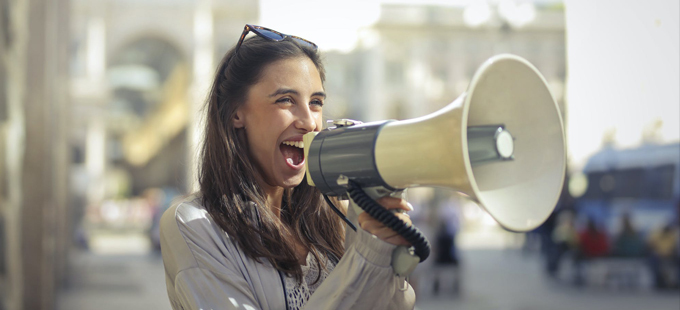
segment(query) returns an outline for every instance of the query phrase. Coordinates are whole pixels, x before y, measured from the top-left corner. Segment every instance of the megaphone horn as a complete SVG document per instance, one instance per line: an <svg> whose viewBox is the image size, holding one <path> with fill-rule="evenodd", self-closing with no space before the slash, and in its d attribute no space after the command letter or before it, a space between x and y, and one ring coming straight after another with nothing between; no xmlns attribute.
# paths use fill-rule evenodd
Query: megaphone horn
<svg viewBox="0 0 680 310"><path fill-rule="evenodd" d="M512 231L528 231L543 223L553 210L562 188L566 159L562 117L545 81L536 68L527 61L515 55L504 54L490 58L476 72L466 92L441 110L419 118L399 121L385 121L340 127L304 135L304 143L308 183L317 187L326 195L338 196L346 193L346 182L337 182L342 179L349 179L363 187L383 187L392 191L412 187L446 187L465 194L478 203L503 227Z"/></svg>

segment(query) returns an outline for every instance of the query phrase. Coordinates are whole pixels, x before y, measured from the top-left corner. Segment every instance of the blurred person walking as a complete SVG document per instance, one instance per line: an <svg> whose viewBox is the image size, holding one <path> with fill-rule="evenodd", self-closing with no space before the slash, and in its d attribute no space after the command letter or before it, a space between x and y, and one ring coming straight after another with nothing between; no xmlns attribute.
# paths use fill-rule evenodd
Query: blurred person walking
<svg viewBox="0 0 680 310"><path fill-rule="evenodd" d="M618 257L630 258L643 257L645 254L645 243L641 233L637 231L632 224L632 220L629 214L624 214L621 218L621 230L618 235L615 236L612 249L612 255Z"/></svg>
<svg viewBox="0 0 680 310"><path fill-rule="evenodd" d="M596 258L603 257L609 254L609 243L608 238L604 231L598 228L596 221L592 218L588 218L587 228L579 233L578 246L578 250L574 261L576 270L575 279L575 284L580 285L584 285L584 280L583 269L584 263Z"/></svg>
<svg viewBox="0 0 680 310"><path fill-rule="evenodd" d="M443 203L439 209L439 220L435 237L434 249L435 253L433 269L433 295L441 294L446 296L446 294L458 294L460 291L460 263L458 250L456 244L456 238L460 225L457 200L452 197Z"/></svg>
<svg viewBox="0 0 680 310"><path fill-rule="evenodd" d="M678 273L678 252L679 232L676 223L670 223L653 232L649 235L647 243L649 248L649 265L651 269L654 281L655 288L660 289L666 289L673 285L678 286L678 282L674 283L673 277Z"/></svg>
<svg viewBox="0 0 680 310"><path fill-rule="evenodd" d="M553 246L546 253L547 260L546 267L548 274L552 277L556 277L559 270L561 261L566 254L573 254L578 250L579 236L574 224L574 215L572 211L564 210L557 215L557 224L551 235Z"/></svg>

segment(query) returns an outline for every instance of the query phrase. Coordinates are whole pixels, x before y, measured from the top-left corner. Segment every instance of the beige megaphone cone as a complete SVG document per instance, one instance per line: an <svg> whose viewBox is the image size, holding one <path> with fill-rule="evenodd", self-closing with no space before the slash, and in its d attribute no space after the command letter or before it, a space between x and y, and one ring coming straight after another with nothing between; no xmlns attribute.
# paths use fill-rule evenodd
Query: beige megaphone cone
<svg viewBox="0 0 680 310"><path fill-rule="evenodd" d="M513 55L498 55L485 62L474 76L467 92L452 103L437 112L415 119L400 121L388 121L346 126L338 124L338 128L310 133L304 136L305 161L308 184L316 186L323 194L337 196L346 194L348 180L364 188L377 187L390 191L412 187L430 186L445 187L461 192L477 202L506 229L514 231L528 231L543 223L553 210L562 188L566 159L562 117L542 75L528 61Z"/></svg>
<svg viewBox="0 0 680 310"><path fill-rule="evenodd" d="M384 183L394 188L433 186L451 188L468 196L477 202L506 229L514 231L528 231L543 223L553 210L562 188L566 161L563 124L558 107L540 73L528 61L513 55L498 55L485 62L475 74L466 93L450 104L437 112L416 119L388 122L382 127L375 143L375 164ZM502 124L514 138L505 149L513 155L511 160L499 160L476 164L471 158L472 152L468 139L471 128Z"/></svg>

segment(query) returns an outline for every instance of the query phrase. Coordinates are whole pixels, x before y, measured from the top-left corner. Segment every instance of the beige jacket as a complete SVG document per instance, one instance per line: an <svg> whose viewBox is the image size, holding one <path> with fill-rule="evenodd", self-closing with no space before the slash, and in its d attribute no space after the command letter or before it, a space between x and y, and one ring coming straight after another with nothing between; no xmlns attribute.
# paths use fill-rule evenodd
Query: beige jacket
<svg viewBox="0 0 680 310"><path fill-rule="evenodd" d="M161 218L161 245L168 295L173 309L287 309L282 279L278 271L267 262L259 263L247 257L212 219L197 196L191 196L167 210ZM359 228L357 232L347 228L346 241L346 252L333 271L306 303L305 309L414 309L415 292L403 279L394 276L391 265L391 254L395 246L384 242ZM349 214L350 220L356 223L354 214ZM399 289L407 284L405 291Z"/></svg>

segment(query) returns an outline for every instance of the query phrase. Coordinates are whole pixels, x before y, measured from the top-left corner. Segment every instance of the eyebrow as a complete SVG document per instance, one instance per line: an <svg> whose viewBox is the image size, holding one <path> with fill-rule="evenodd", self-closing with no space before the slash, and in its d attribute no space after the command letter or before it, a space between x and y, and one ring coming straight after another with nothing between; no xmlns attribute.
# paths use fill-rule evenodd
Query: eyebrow
<svg viewBox="0 0 680 310"><path fill-rule="evenodd" d="M295 90L287 88L279 88L273 93L269 95L269 97L273 97L284 94L291 94L298 95L299 97L299 92ZM319 91L321 92L315 92L311 95L314 96L320 96L324 98L325 100L326 96L326 94L327 93Z"/></svg>

